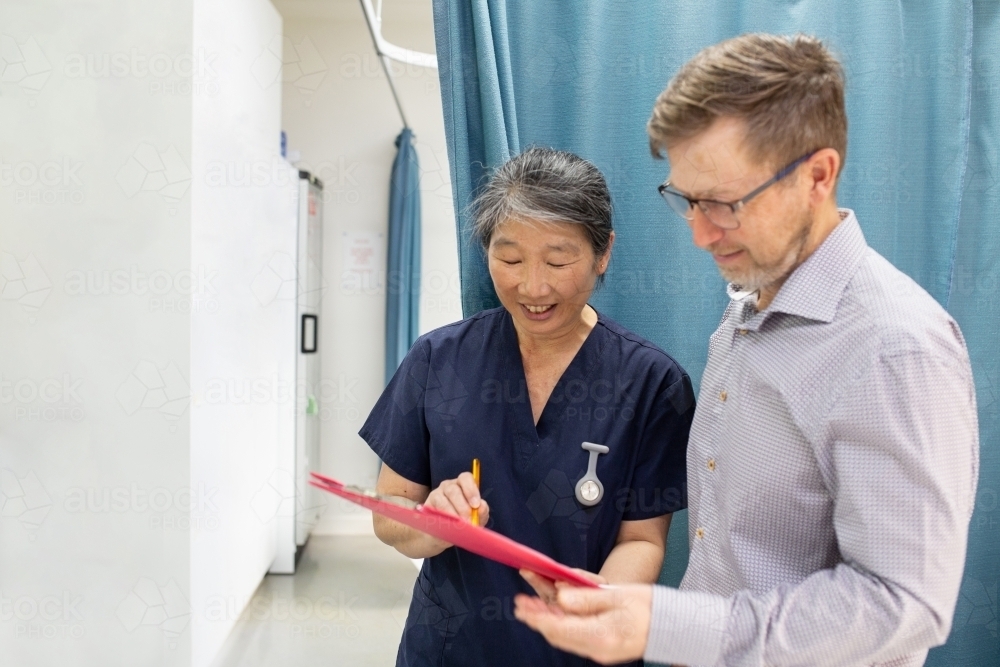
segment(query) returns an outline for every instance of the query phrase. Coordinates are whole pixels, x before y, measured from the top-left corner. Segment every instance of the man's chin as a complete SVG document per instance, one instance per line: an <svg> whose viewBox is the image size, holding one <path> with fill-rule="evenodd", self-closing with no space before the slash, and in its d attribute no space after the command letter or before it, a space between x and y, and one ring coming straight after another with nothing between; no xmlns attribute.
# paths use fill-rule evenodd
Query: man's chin
<svg viewBox="0 0 1000 667"><path fill-rule="evenodd" d="M744 271L736 271L724 269L720 267L719 271L724 280L735 285L739 285L745 289L756 289L760 276Z"/></svg>
<svg viewBox="0 0 1000 667"><path fill-rule="evenodd" d="M775 282L781 277L773 274L778 272L756 271L742 271L722 270L720 267L720 273L727 282L739 286L743 291L752 292L760 289Z"/></svg>

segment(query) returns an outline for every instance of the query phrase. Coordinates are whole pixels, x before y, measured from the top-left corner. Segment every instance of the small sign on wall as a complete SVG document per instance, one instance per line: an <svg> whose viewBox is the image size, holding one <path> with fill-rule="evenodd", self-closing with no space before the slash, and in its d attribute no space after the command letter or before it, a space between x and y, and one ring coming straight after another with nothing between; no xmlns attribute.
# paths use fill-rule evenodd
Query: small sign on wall
<svg viewBox="0 0 1000 667"><path fill-rule="evenodd" d="M380 232L356 231L352 232L344 231L342 235L343 269L340 288L349 294L378 294L383 292L385 269L385 234Z"/></svg>

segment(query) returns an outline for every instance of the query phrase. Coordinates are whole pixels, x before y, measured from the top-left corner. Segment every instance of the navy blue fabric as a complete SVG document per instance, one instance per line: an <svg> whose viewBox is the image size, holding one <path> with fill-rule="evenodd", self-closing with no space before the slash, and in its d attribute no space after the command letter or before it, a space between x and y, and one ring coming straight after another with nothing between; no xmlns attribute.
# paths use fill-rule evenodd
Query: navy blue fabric
<svg viewBox="0 0 1000 667"><path fill-rule="evenodd" d="M394 161L391 175L388 232L388 282L386 292L386 322L385 377L387 383L419 333L419 316L421 257L421 205L419 183L419 164L411 130L405 127L396 139L397 155Z"/></svg>
<svg viewBox="0 0 1000 667"><path fill-rule="evenodd" d="M598 572L615 543L621 521L650 518L686 508L686 447L695 401L690 378L665 352L602 315L556 386L536 426L533 419L516 332L508 311L498 307L419 337L377 403L360 433L386 465L407 479L432 488L470 469L472 458L481 459L481 490L490 507L489 527L573 567ZM512 616L513 595L531 590L515 570L453 547L424 562L414 593L397 660L397 665L582 665L591 663L553 648ZM607 445L611 451L598 457L597 474L606 491L601 503L589 509L576 502L574 487L587 469L589 454L580 447L584 441Z"/></svg>

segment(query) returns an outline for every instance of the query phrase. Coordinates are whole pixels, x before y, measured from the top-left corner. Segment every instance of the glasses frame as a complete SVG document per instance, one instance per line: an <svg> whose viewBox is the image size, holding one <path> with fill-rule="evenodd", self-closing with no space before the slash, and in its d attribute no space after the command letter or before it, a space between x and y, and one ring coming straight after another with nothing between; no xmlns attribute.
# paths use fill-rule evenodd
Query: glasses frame
<svg viewBox="0 0 1000 667"><path fill-rule="evenodd" d="M672 188L669 179L657 187L660 195L672 210L679 214L667 197L667 194L679 197L687 201L689 216L681 215L687 222L692 222L694 207L697 206L709 220L714 225L723 229L734 230L739 228L740 222L736 217L736 213L742 209L748 202L774 184L791 174L798 166L810 158L818 151L814 150L796 159L781 169L770 179L740 199L730 202L704 198L692 198ZM731 209L735 226L721 225L711 218L702 205L703 202L726 206Z"/></svg>

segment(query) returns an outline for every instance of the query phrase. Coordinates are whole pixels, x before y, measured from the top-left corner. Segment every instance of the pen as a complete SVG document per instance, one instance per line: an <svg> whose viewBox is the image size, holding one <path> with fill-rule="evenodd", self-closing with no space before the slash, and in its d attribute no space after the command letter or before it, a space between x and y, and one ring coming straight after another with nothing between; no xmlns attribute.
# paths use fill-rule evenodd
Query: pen
<svg viewBox="0 0 1000 667"><path fill-rule="evenodd" d="M472 462L472 474L474 482L478 489L480 482L480 461L478 458L474 458ZM479 525L478 507L473 507L471 510L471 521L472 525L477 526Z"/></svg>

